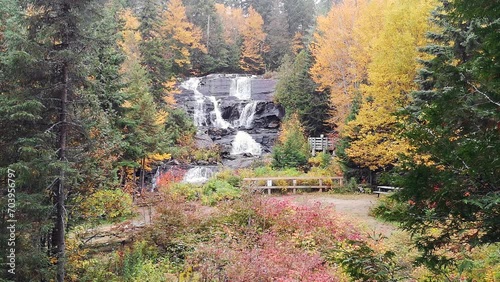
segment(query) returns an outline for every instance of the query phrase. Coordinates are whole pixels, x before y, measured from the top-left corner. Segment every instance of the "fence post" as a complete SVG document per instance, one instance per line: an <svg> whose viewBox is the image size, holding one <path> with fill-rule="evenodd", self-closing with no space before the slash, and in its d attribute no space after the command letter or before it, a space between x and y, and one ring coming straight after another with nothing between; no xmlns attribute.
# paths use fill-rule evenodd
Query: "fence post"
<svg viewBox="0 0 500 282"><path fill-rule="evenodd" d="M268 179L267 181L267 185L268 187L272 187L272 179ZM271 188L268 188L268 193L270 196L271 192Z"/></svg>

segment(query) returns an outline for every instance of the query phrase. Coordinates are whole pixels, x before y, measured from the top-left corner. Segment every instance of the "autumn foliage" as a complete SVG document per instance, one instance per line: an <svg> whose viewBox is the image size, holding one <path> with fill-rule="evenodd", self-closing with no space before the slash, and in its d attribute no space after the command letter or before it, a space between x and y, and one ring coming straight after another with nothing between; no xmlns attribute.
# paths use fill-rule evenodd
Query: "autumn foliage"
<svg viewBox="0 0 500 282"><path fill-rule="evenodd" d="M317 31L314 35L314 39L310 46L315 62L310 70L313 80L318 84L320 89L327 89L331 92L330 99L330 103L333 109L331 123L338 127L338 130L342 130L346 118L350 111L351 105L359 84L362 82L364 74L359 66L359 62L355 59L354 52L359 44L354 32L359 17L360 9L366 1L347 0L340 4L335 5L326 16L320 16L317 20Z"/></svg>
<svg viewBox="0 0 500 282"><path fill-rule="evenodd" d="M400 154L408 153L411 148L406 141L398 137L396 112L409 103L408 95L416 86L414 79L418 65L417 60L420 55L418 49L426 44L425 33L430 29L429 16L436 1L399 1L395 0L357 1L351 0L335 5L326 16L318 18L318 30L315 34L311 49L316 61L311 70L312 77L318 83L320 88L328 89L331 93L330 100L333 109L331 122L336 126L342 136L348 140L347 156L357 165L374 170L386 168L395 164ZM361 107L353 113L353 100L357 95L361 95ZM354 118L346 124L347 117L353 114Z"/></svg>
<svg viewBox="0 0 500 282"><path fill-rule="evenodd" d="M171 60L172 60L175 67L182 69L190 66L191 62L190 57L192 49L198 49L206 53L206 47L201 42L201 30L190 22L188 20L186 14L186 9L181 0L170 0L167 5L167 9L160 15L160 22L158 26L158 36L164 40L162 41L169 45L169 50L164 50L168 53L164 54Z"/></svg>
<svg viewBox="0 0 500 282"><path fill-rule="evenodd" d="M262 73L265 67L262 55L265 52L266 48L264 43L266 36L262 28L264 22L261 16L251 7L248 10L248 15L241 30L243 41L240 63L241 68L246 72L251 73Z"/></svg>

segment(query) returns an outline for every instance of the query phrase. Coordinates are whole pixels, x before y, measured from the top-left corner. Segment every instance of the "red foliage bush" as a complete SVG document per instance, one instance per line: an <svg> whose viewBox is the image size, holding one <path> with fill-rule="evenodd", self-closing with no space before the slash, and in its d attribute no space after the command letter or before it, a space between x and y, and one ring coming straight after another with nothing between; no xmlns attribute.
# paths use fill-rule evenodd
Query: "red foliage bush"
<svg viewBox="0 0 500 282"><path fill-rule="evenodd" d="M339 281L338 271L335 266L329 265L322 256L328 249L335 248L348 240L357 240L362 238L351 224L337 216L332 206L322 206L318 203L312 206L297 206L287 201L257 198L246 203L249 212L248 225L240 229L227 229L228 225L224 225L226 232L207 243L201 244L190 259L189 263L205 278L218 281Z"/></svg>
<svg viewBox="0 0 500 282"><path fill-rule="evenodd" d="M157 186L163 188L168 188L171 184L182 181L186 171L182 169L178 168L173 168L163 173L158 177L157 184Z"/></svg>
<svg viewBox="0 0 500 282"><path fill-rule="evenodd" d="M292 233L301 237L312 237L317 239L315 240L326 239L329 241L360 240L362 236L351 223L345 220L336 213L333 205L323 206L319 202L311 206L301 206L293 205L290 201L271 199L264 200L262 204L257 206L256 212L266 220L272 222L272 229L279 234L288 234ZM317 242L323 245L327 242Z"/></svg>
<svg viewBox="0 0 500 282"><path fill-rule="evenodd" d="M336 270L334 268L326 266L325 262L318 253L309 253L295 247L289 242L280 240L278 235L272 232L262 234L257 245L253 246L234 241L230 243L224 240L219 240L205 245L198 250L198 259L199 266L198 271L206 278L213 279L217 277L219 281L312 281L316 282L339 281L335 274Z"/></svg>

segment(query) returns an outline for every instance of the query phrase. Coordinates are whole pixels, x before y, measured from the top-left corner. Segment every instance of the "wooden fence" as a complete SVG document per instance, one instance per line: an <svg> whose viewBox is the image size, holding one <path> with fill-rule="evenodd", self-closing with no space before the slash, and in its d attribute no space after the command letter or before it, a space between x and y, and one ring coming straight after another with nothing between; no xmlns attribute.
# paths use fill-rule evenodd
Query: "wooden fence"
<svg viewBox="0 0 500 282"><path fill-rule="evenodd" d="M317 189L321 192L325 190L334 188L334 184L343 185L343 177L314 177L310 176L308 177L268 177L246 178L243 179L243 187L253 190L259 191L260 190L267 190L268 194L271 194L271 190L275 189L279 189L283 190L292 189L294 194L299 189Z"/></svg>

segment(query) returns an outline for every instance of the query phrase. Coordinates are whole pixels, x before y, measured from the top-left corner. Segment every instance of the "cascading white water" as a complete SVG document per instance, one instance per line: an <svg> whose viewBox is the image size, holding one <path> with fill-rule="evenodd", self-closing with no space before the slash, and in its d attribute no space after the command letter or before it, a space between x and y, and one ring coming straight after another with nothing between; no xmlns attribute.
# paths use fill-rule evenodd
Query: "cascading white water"
<svg viewBox="0 0 500 282"><path fill-rule="evenodd" d="M202 183L206 182L209 178L213 176L214 172L211 168L207 167L193 167L187 171L183 178L183 182L192 183Z"/></svg>
<svg viewBox="0 0 500 282"><path fill-rule="evenodd" d="M251 98L251 78L247 77L236 77L231 80L230 91L230 96L234 96L238 98L240 100L250 100Z"/></svg>
<svg viewBox="0 0 500 282"><path fill-rule="evenodd" d="M208 97L213 104L214 105L214 109L213 113L215 117L212 121L212 123L215 127L220 128L226 129L231 126L231 124L225 120L223 119L217 99L213 96L210 96Z"/></svg>
<svg viewBox="0 0 500 282"><path fill-rule="evenodd" d="M240 115L239 122L239 126L241 127L250 128L252 125L253 120L255 115L257 103L257 101L253 101L245 105L245 106Z"/></svg>
<svg viewBox="0 0 500 282"><path fill-rule="evenodd" d="M198 89L200 82L200 78L196 77L192 77L182 83L181 86L182 87L188 90L192 90L194 92L194 96L196 100L196 103L194 109L194 124L197 126L202 126L207 125L206 117L205 112L204 101L205 99L202 93L198 91Z"/></svg>
<svg viewBox="0 0 500 282"><path fill-rule="evenodd" d="M242 131L238 131L233 142L232 143L232 149L231 154L234 155L246 153L249 153L253 155L257 156L261 155L262 149L261 150L261 145L254 140L247 132Z"/></svg>
<svg viewBox="0 0 500 282"><path fill-rule="evenodd" d="M161 169L162 168L158 167L155 173L155 174L152 179L152 183L151 190L149 191L154 191L156 189L158 180L160 178L161 174Z"/></svg>

